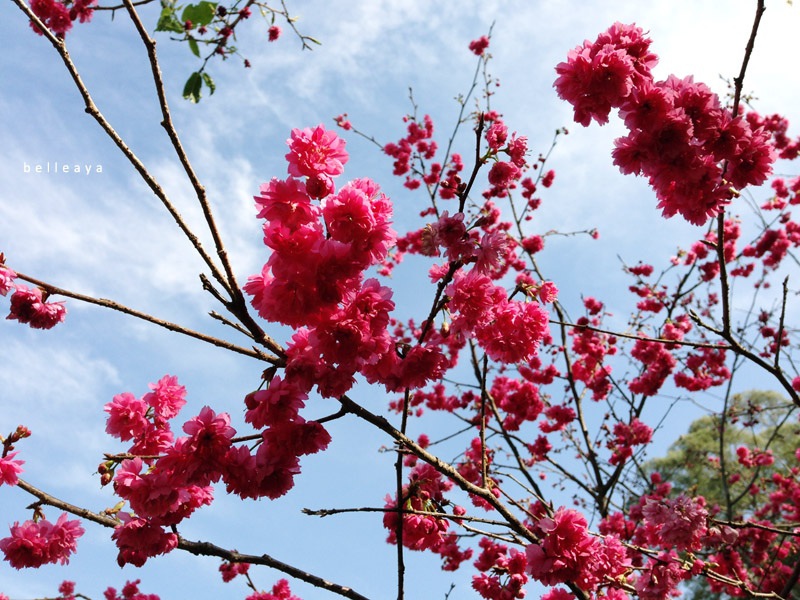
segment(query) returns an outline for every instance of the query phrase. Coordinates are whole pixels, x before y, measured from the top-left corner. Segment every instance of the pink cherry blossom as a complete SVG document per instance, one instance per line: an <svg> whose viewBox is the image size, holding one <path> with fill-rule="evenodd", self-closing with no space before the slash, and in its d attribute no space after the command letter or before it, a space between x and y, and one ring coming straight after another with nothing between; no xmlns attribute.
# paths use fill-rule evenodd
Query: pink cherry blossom
<svg viewBox="0 0 800 600"><path fill-rule="evenodd" d="M553 588L544 594L541 598L541 600L574 600L575 596L562 588Z"/></svg>
<svg viewBox="0 0 800 600"><path fill-rule="evenodd" d="M254 197L259 212L257 216L268 221L277 221L291 230L295 229L303 225L317 220L319 215L319 207L311 203L311 200L302 181L289 176L284 182L274 177L269 183L261 184L260 195Z"/></svg>
<svg viewBox="0 0 800 600"><path fill-rule="evenodd" d="M270 382L266 389L253 392L246 397L245 404L248 410L245 414L245 421L251 424L257 429L293 420L297 417L300 409L305 405L308 395L296 382L289 378L284 379L276 375Z"/></svg>
<svg viewBox="0 0 800 600"><path fill-rule="evenodd" d="M26 461L15 459L14 458L19 452L9 452L6 456L0 457L0 485L6 484L13 486L17 484L19 475L23 470L21 465Z"/></svg>
<svg viewBox="0 0 800 600"><path fill-rule="evenodd" d="M700 548L700 541L707 531L706 520L708 515L703 498L689 498L683 494L674 499L657 500L652 498L648 500L642 509L642 513L647 523L657 528L654 534L654 541L666 549L675 546L678 550L688 550L695 551Z"/></svg>
<svg viewBox="0 0 800 600"><path fill-rule="evenodd" d="M64 321L67 312L64 302L47 302L41 289L37 287L30 289L21 285L16 285L16 291L12 294L10 312L7 319L14 320L30 325L33 329L49 329Z"/></svg>
<svg viewBox="0 0 800 600"><path fill-rule="evenodd" d="M69 557L77 550L77 539L85 533L78 520L69 521L66 512L62 514L54 524L43 518L37 521L27 521L22 524L15 522L10 529L10 536L0 540L0 549L4 554L6 559L14 569L29 568L37 568L45 564L56 563L65 564L69 563Z"/></svg>
<svg viewBox="0 0 800 600"><path fill-rule="evenodd" d="M116 437L122 441L127 441L141 436L146 430L150 424L147 419L148 404L142 399L138 399L131 393L125 392L114 396L113 401L104 405L104 411L109 414L106 425L106 432Z"/></svg>
<svg viewBox="0 0 800 600"><path fill-rule="evenodd" d="M673 550L668 553L662 553L648 561L645 569L633 583L639 598L646 600L665 600L674 594L678 584L690 574L682 570L677 555Z"/></svg>
<svg viewBox="0 0 800 600"><path fill-rule="evenodd" d="M223 562L219 568L223 581L228 582L232 580L239 575L248 573L250 565L249 563L237 563Z"/></svg>
<svg viewBox="0 0 800 600"><path fill-rule="evenodd" d="M291 594L289 583L286 579L279 579L274 585L269 593L265 592L256 592L246 597L245 600L299 600L301 599Z"/></svg>
<svg viewBox="0 0 800 600"><path fill-rule="evenodd" d="M90 22L93 15L97 0L74 0L69 12L70 18L74 21L77 19L81 23Z"/></svg>
<svg viewBox="0 0 800 600"><path fill-rule="evenodd" d="M0 263L0 295L5 296L9 293L8 292L15 289L15 285L13 282L16 277L16 273L12 270L4 265ZM0 259L2 259L2 254L0 254Z"/></svg>
<svg viewBox="0 0 800 600"><path fill-rule="evenodd" d="M165 375L157 383L148 385L153 392L145 394L141 399L154 409L156 415L162 419L170 419L178 415L181 409L186 403L185 397L186 391L185 387L179 384L176 376Z"/></svg>
<svg viewBox="0 0 800 600"><path fill-rule="evenodd" d="M420 463L410 472L409 483L403 487L403 509L415 511L422 514L402 514L403 545L413 550L436 549L442 544L449 527L449 520L426 513L440 512L439 508L444 500L444 494L452 487L452 483L426 463ZM389 531L388 543L397 544L397 525L400 517L396 511L397 505L396 498L387 497L382 525Z"/></svg>
<svg viewBox="0 0 800 600"><path fill-rule="evenodd" d="M475 336L490 358L494 360L511 364L528 361L536 355L539 345L547 330L548 316L545 310L536 302L504 301L491 309L491 320L479 325L475 330Z"/></svg>
<svg viewBox="0 0 800 600"><path fill-rule="evenodd" d="M173 532L168 533L162 528L141 517L133 517L126 513L118 513L122 523L116 527L112 536L119 550L117 561L119 565L132 564L138 567L143 566L148 558L167 553L175 549L178 543L178 536Z"/></svg>
<svg viewBox="0 0 800 600"><path fill-rule="evenodd" d="M321 124L314 128L292 129L290 140L286 140L290 150L285 156L289 164L289 174L295 177L307 176L312 177L322 174L333 176L340 175L344 170L344 165L348 159L348 153L344 150L345 142L334 131L326 130Z"/></svg>
<svg viewBox="0 0 800 600"><path fill-rule="evenodd" d="M71 29L73 20L70 16L70 12L64 4L55 0L33 0L31 3L31 9L53 33L60 37L64 37L65 33ZM31 22L31 27L38 35L44 35L38 26Z"/></svg>
<svg viewBox="0 0 800 600"><path fill-rule="evenodd" d="M160 600L156 594L144 594L140 592L138 587L140 580L139 579L132 581L127 581L119 596L116 590L112 587L107 588L104 593L104 600Z"/></svg>
<svg viewBox="0 0 800 600"><path fill-rule="evenodd" d="M508 127L501 121L494 121L486 132L485 137L489 146L492 151L497 152L503 147L507 140L508 136Z"/></svg>
<svg viewBox="0 0 800 600"><path fill-rule="evenodd" d="M470 42L468 47L474 54L478 56L482 56L488 47L490 42L488 36L482 36L477 39Z"/></svg>
<svg viewBox="0 0 800 600"><path fill-rule="evenodd" d="M619 422L614 425L613 431L615 438L608 441L607 447L614 452L609 460L609 464L616 465L622 463L633 455L633 447L647 444L651 441L653 430L637 418L633 418L629 424L623 422Z"/></svg>

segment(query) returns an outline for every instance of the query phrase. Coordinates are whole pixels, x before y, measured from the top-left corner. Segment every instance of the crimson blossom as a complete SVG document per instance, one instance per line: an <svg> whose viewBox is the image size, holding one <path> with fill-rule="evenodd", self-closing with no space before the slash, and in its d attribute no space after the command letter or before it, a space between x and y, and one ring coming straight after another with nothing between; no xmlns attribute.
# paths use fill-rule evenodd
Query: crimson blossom
<svg viewBox="0 0 800 600"><path fill-rule="evenodd" d="M53 33L62 38L72 27L73 22L77 20L81 23L87 22L91 20L97 0L32 0L31 9L34 13ZM38 35L44 35L39 27L31 21L31 27Z"/></svg>
<svg viewBox="0 0 800 600"><path fill-rule="evenodd" d="M14 292L11 297L10 313L6 318L30 325L33 329L49 329L64 321L67 312L64 302L48 302L46 294L39 288L30 288L16 283Z"/></svg>
<svg viewBox="0 0 800 600"><path fill-rule="evenodd" d="M19 452L12 452L4 456L0 457L0 485L16 485L18 481L18 475L23 471L22 466L25 461L19 460L14 458Z"/></svg>
<svg viewBox="0 0 800 600"><path fill-rule="evenodd" d="M0 548L9 564L16 569L29 568L37 568L45 564L55 563L68 564L70 555L76 551L78 538L83 535L84 529L77 520L68 520L68 513L62 513L56 522L52 523L46 519L28 520L23 523L15 522L10 528L10 536L0 540Z"/></svg>
<svg viewBox="0 0 800 600"><path fill-rule="evenodd" d="M604 125L612 108L617 108L630 134L615 141L614 162L623 173L645 175L658 196L658 205L665 217L681 214L690 223L701 225L720 211L742 187L762 184L771 172L776 153L769 141L769 133L762 127L751 128L751 120L730 113L722 107L717 96L706 85L694 81L692 77L680 78L671 75L664 81L655 82L650 70L658 60L649 50L650 41L639 27L615 23L593 43L587 42L569 53L568 60L555 67L559 76L554 83L560 97L574 105L575 121L587 127L592 119Z"/></svg>

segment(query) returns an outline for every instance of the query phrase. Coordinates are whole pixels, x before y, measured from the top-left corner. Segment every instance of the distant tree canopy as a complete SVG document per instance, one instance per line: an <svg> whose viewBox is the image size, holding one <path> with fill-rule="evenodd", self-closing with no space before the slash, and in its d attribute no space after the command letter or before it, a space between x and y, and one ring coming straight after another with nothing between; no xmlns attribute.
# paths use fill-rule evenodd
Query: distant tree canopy
<svg viewBox="0 0 800 600"><path fill-rule="evenodd" d="M791 472L798 462L796 455L800 446L800 426L794 405L777 392L753 390L732 396L726 411L728 419L721 419L719 414L707 415L692 421L687 432L672 444L665 456L648 461L644 466L645 473L659 472L663 480L672 482L674 495L683 493L705 497L710 514L717 512L716 518L725 521L738 521L762 516L756 512L767 504L768 495L775 489L770 483L774 474ZM687 583L683 597L693 600L716 600L721 595L712 591L706 579L695 579Z"/></svg>
<svg viewBox="0 0 800 600"><path fill-rule="evenodd" d="M797 407L775 391L748 391L733 396L727 408L728 420L721 420L719 414L706 415L692 422L687 432L671 445L666 455L649 461L645 465L645 472L659 472L664 480L672 482L676 493L689 492L705 496L710 509L718 504L720 518L735 520L751 514L758 506L763 506L764 481L770 478L774 472L784 472L797 463L795 455L800 439L800 427L796 414Z"/></svg>

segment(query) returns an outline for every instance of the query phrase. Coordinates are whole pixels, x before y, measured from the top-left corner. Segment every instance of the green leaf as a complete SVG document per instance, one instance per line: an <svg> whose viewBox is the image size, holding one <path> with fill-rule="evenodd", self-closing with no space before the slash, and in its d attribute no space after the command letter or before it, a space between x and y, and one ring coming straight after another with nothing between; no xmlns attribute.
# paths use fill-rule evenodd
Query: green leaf
<svg viewBox="0 0 800 600"><path fill-rule="evenodd" d="M183 98L188 100L193 103L197 103L200 102L203 79L200 72L195 72L191 74L184 87L183 94Z"/></svg>
<svg viewBox="0 0 800 600"><path fill-rule="evenodd" d="M177 19L175 12L175 7L172 5L165 5L162 9L160 16L155 29L157 31L169 31L179 33L184 33L184 26L182 22Z"/></svg>
<svg viewBox="0 0 800 600"><path fill-rule="evenodd" d="M192 52L195 56L200 57L200 53L197 41L192 37L189 37L188 40L189 47Z"/></svg>
<svg viewBox="0 0 800 600"><path fill-rule="evenodd" d="M195 5L189 5L184 8L181 18L183 22L189 20L196 26L206 26L212 21L216 13L217 3L206 1L204 0Z"/></svg>
<svg viewBox="0 0 800 600"><path fill-rule="evenodd" d="M216 86L212 78L205 72L202 73L202 78L209 90L210 95L214 94Z"/></svg>

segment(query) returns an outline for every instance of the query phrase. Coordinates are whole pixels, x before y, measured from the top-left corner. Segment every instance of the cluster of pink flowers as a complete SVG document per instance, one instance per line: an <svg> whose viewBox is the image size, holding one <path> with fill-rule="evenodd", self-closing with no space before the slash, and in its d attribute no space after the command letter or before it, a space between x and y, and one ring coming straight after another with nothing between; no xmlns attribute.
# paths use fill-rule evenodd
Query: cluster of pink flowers
<svg viewBox="0 0 800 600"><path fill-rule="evenodd" d="M38 288L29 288L17 283L16 290L11 297L10 313L6 319L16 320L35 329L49 329L64 321L67 312L64 302L47 302L47 293Z"/></svg>
<svg viewBox="0 0 800 600"><path fill-rule="evenodd" d="M293 595L290 588L289 583L286 579L279 579L273 586L270 592L256 592L247 596L244 600L301 600L298 597Z"/></svg>
<svg viewBox="0 0 800 600"><path fill-rule="evenodd" d="M402 545L413 550L428 550L443 557L443 570L456 571L462 562L471 558L473 550L469 549L462 550L458 545L458 537L450 531L448 519L441 515L449 503L443 495L452 488L452 482L443 478L432 466L420 462L412 470L409 476L409 483L403 486L402 498L403 502L402 509L410 512L402 515ZM397 511L397 498L387 497L383 522L384 527L389 531L387 542L397 545L397 536L400 517ZM463 507L453 506L453 515L458 516L465 514Z"/></svg>
<svg viewBox="0 0 800 600"><path fill-rule="evenodd" d="M648 444L652 438L653 430L647 425L637 418L633 418L629 424L627 424L621 421L616 423L613 428L614 438L607 441L607 447L614 452L609 460L610 464L615 465L623 463L633 455L633 450L635 446L642 446Z"/></svg>
<svg viewBox="0 0 800 600"><path fill-rule="evenodd" d="M500 481L494 477L490 475L484 480L483 466L486 465L487 472L491 470L494 458L494 451L482 444L480 438L476 437L472 439L469 445L464 452L463 460L457 464L457 470L463 477L475 485L482 487L488 487L495 497L500 497ZM487 510L491 510L491 506L487 500L479 496L470 494L470 499L474 505Z"/></svg>
<svg viewBox="0 0 800 600"><path fill-rule="evenodd" d="M509 136L507 127L498 114L491 112L481 114L484 121L490 123L485 135L488 146L487 159L495 159L488 173L488 181L491 187L483 193L485 198L497 197L502 198L507 196L510 190L515 189L518 183L522 178L527 168L526 156L528 151L527 138L513 133ZM556 172L550 171L543 177L541 182L544 187L550 187ZM509 160L500 160L501 153L507 155ZM528 178L525 186L533 185L533 181Z"/></svg>
<svg viewBox="0 0 800 600"><path fill-rule="evenodd" d="M397 351L387 328L394 305L391 290L374 279L364 279L364 271L384 260L396 237L391 227L392 206L389 200L371 180L356 179L336 191L332 179L342 173L347 157L342 139L320 126L313 129L294 130L289 141L290 151L287 155L290 177L284 181L274 179L263 187L256 201L264 220L264 242L272 251L260 275L251 277L244 288L253 298L252 303L263 318L300 328L287 348L287 363L282 388L288 394L293 387L296 397L305 394L315 386L324 397L340 396L353 386L355 373L360 373L373 383L383 383L389 390L416 387L440 376L445 360L438 348L422 345L415 346L403 354Z"/></svg>
<svg viewBox="0 0 800 600"><path fill-rule="evenodd" d="M150 385L152 391L139 398L128 392L119 394L103 407L108 416L106 427L106 432L124 442L133 441L130 451L131 454L146 456L158 455L170 447L174 439L169 420L177 415L186 402L185 398L186 392L185 388L179 384L176 377L167 375L155 384Z"/></svg>
<svg viewBox="0 0 800 600"><path fill-rule="evenodd" d="M650 40L644 37L641 28L615 23L593 43L588 41L569 52L567 61L558 64L555 69L559 76L555 83L559 96L574 105L575 121L587 127L593 118L600 124L607 123L611 108L619 108L635 88L652 79L651 70L658 62L657 56L649 51Z"/></svg>
<svg viewBox="0 0 800 600"><path fill-rule="evenodd" d="M604 308L603 304L591 296L583 299L587 314L579 318L576 323L579 327L571 328L570 333L573 339L572 348L575 355L571 370L572 376L575 380L583 383L592 393L593 400L598 401L605 399L611 390L611 383L610 379L611 367L604 363L606 357L615 355L617 351L617 341L616 337L596 331L588 326L596 328L601 325Z"/></svg>
<svg viewBox="0 0 800 600"><path fill-rule="evenodd" d="M655 396L663 385L676 366L677 362L670 350L662 342L645 339L638 339L631 351L631 356L642 363L642 371L638 376L629 382L628 386L631 392L648 396Z"/></svg>
<svg viewBox="0 0 800 600"><path fill-rule="evenodd" d="M540 396L539 389L534 383L524 380L510 378L498 375L493 382L491 388L491 394L498 409L506 413L502 423L504 428L508 431L517 431L525 421L535 421L544 409L544 404Z"/></svg>
<svg viewBox="0 0 800 600"><path fill-rule="evenodd" d="M14 451L15 445L19 440L30 436L30 432L25 426L19 426L3 440L2 447L0 454L0 486L4 485L17 486L19 474L23 472L22 465L26 462L15 458L18 452Z"/></svg>
<svg viewBox="0 0 800 600"><path fill-rule="evenodd" d="M530 544L526 549L527 561L527 572L535 579L549 586L567 582L576 584L582 589L589 592L597 590L598 586L617 579L626 573L630 565L625 548L615 536L607 536L602 539L591 535L588 531L586 519L578 512L571 509L560 508L551 516L543 516L534 523L533 531L540 539L539 543Z"/></svg>
<svg viewBox="0 0 800 600"><path fill-rule="evenodd" d="M229 582L239 575L246 574L249 572L250 563L239 563L223 562L219 568L223 582Z"/></svg>
<svg viewBox="0 0 800 600"><path fill-rule="evenodd" d="M458 274L447 288L449 298L448 309L452 315L451 334L475 338L491 359L511 364L529 361L536 356L540 342L548 335L548 314L540 304L534 301L509 300L504 288L493 283L489 276L482 274L477 266L465 274Z"/></svg>
<svg viewBox="0 0 800 600"><path fill-rule="evenodd" d="M3 264L4 260L4 255L0 252L0 295L5 296L11 291L16 289L16 285L14 283L16 276L15 272Z"/></svg>
<svg viewBox="0 0 800 600"><path fill-rule="evenodd" d="M18 452L11 452L6 455L0 457L0 485L6 484L7 485L13 486L17 484L19 474L23 472L22 465L25 461L14 459Z"/></svg>
<svg viewBox="0 0 800 600"><path fill-rule="evenodd" d="M630 134L615 141L614 162L625 174L641 174L648 178L659 199L659 207L667 218L679 213L690 222L701 226L734 196L735 189L763 183L770 173L775 154L769 135L763 128L753 128L747 119L731 115L721 107L718 97L706 86L689 77L682 79L671 76L665 81L655 82L650 71L658 60L649 50L650 41L637 26L615 23L593 43L588 41L569 53L568 60L555 67L559 76L554 84L560 97L573 104L576 121L586 126L594 119L606 124L611 108L618 108Z"/></svg>
<svg viewBox="0 0 800 600"><path fill-rule="evenodd" d="M701 347L695 352L689 354L684 360L685 370L675 373L674 380L676 385L690 391L698 391L721 385L730 379L731 374L726 365L726 351L722 348Z"/></svg>
<svg viewBox="0 0 800 600"><path fill-rule="evenodd" d="M30 288L20 283L15 282L17 274L4 264L4 255L0 252L0 296L5 296L11 291L9 320L16 320L22 323L27 324L36 329L49 329L63 321L66 315L66 308L63 302L47 302L48 294L38 287Z"/></svg>
<svg viewBox="0 0 800 600"><path fill-rule="evenodd" d="M296 596L292 595L292 591L287 580L283 579L279 579L269 592L256 592L247 596L246 600L301 600ZM220 565L219 569L222 574L222 581L228 582L233 580L238 575L246 575L250 568L249 563L234 563L224 562Z"/></svg>
<svg viewBox="0 0 800 600"><path fill-rule="evenodd" d="M32 0L31 9L47 28L59 37L63 37L72 27L73 22L77 20L82 23L90 21L92 17L97 0ZM31 21L31 27L38 35L44 35L39 27Z"/></svg>
<svg viewBox="0 0 800 600"><path fill-rule="evenodd" d="M10 536L0 540L0 549L11 566L16 569L29 568L37 568L45 564L68 564L70 555L76 551L78 538L83 535L84 531L78 520L68 520L67 513L63 513L54 524L43 518L36 520L28 520L23 523L15 522L10 528Z"/></svg>
<svg viewBox="0 0 800 600"><path fill-rule="evenodd" d="M197 416L186 421L182 428L186 436L175 439L168 420L176 416L185 402L185 390L173 376L166 376L151 386L152 391L139 398L129 393L120 394L104 407L108 413L107 432L131 444L128 452L136 457L123 460L119 465L107 462L99 465L104 484L113 481L115 492L127 502L133 514L119 513L121 523L112 535L119 549L118 562L141 566L149 557L169 552L177 546L177 536L163 528L174 526L214 499L212 484L222 480L228 492L237 494L243 498L280 497L293 487L295 475L300 472L299 457L325 449L331 438L320 424L303 420L297 413L301 405L284 405L280 378L275 378L269 389L248 395L246 419L262 432L254 454L250 446L234 444L235 429L231 427L229 415L204 407Z"/></svg>
<svg viewBox="0 0 800 600"><path fill-rule="evenodd" d="M699 550L701 546L701 540L707 532L706 522L708 515L703 497L691 498L681 495L674 499L648 499L642 508L642 513L646 526L646 534L651 544L667 549L674 547L680 551L688 550L693 551Z"/></svg>
<svg viewBox="0 0 800 600"><path fill-rule="evenodd" d="M665 600L670 597L679 595L677 589L680 582L687 579L691 576L691 572L683 569L682 563L674 550L669 552L662 552L657 556L649 559L643 571L635 580L634 587L639 598L643 600Z"/></svg>
<svg viewBox="0 0 800 600"><path fill-rule="evenodd" d="M118 594L116 589L112 587L107 588L104 593L104 600L161 600L156 594L145 594L139 591L139 579L132 581L127 581L120 592Z"/></svg>
<svg viewBox="0 0 800 600"><path fill-rule="evenodd" d="M394 159L394 167L393 174L397 176L407 175L404 185L409 189L416 189L421 185L422 180L418 173L406 175L411 171L415 157L431 160L435 155L439 145L433 140L434 125L430 115L425 115L421 124L416 118L410 117L403 118L407 123L407 134L396 143L388 143L383 148L383 152ZM442 169L440 164L438 167L432 167L432 171L441 173ZM460 165L460 157L454 156L453 161ZM451 189L450 185L441 186L446 190ZM432 184L436 185L436 180L432 180ZM455 195L450 191L451 198Z"/></svg>
<svg viewBox="0 0 800 600"><path fill-rule="evenodd" d="M487 36L482 36L474 40L469 43L469 50L473 52L477 56L482 56L489 45L490 41Z"/></svg>
<svg viewBox="0 0 800 600"><path fill-rule="evenodd" d="M528 581L526 553L496 542L484 537L478 542L482 552L473 564L480 573L472 577L472 587L484 598L488 600L511 600L524 598L526 594L524 586Z"/></svg>
<svg viewBox="0 0 800 600"><path fill-rule="evenodd" d="M440 474L428 464L420 463L409 474L409 483L403 486L403 510L417 511L415 513L402 515L402 541L404 546L414 550L434 550L441 545L449 528L448 520L440 516L424 513L441 513L446 502L443 494L452 488L452 482L444 480ZM387 542L397 544L397 531L399 516L397 512L397 498L387 497L383 522L384 527L389 531Z"/></svg>

